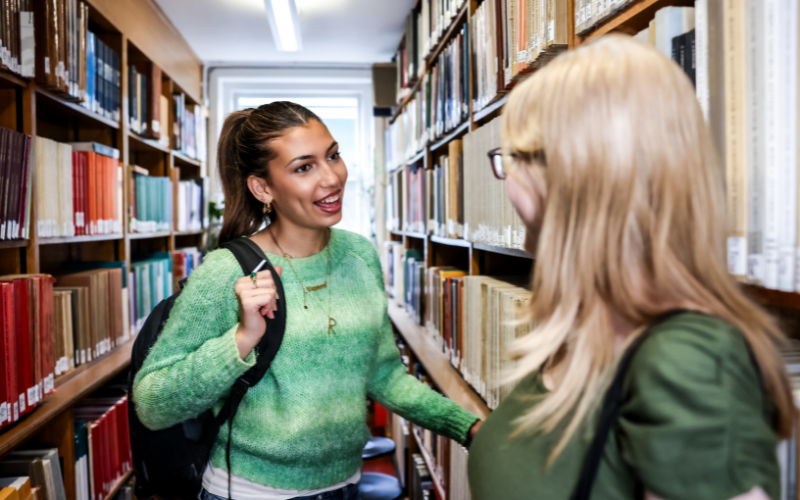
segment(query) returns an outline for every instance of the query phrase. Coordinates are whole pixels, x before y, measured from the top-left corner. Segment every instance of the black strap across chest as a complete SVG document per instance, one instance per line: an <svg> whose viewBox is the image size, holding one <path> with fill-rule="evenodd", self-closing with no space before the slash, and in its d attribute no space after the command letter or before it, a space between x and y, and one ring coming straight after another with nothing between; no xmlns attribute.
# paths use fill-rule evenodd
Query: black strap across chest
<svg viewBox="0 0 800 500"><path fill-rule="evenodd" d="M678 315L693 311L682 309L676 309L662 314L640 335L632 342L623 355L619 363L614 379L605 396L602 407L597 431L587 454L579 481L570 500L589 500L594 482L596 478L608 438L616 422L622 402L622 396L625 378L633 358L638 350L649 337L657 326Z"/></svg>

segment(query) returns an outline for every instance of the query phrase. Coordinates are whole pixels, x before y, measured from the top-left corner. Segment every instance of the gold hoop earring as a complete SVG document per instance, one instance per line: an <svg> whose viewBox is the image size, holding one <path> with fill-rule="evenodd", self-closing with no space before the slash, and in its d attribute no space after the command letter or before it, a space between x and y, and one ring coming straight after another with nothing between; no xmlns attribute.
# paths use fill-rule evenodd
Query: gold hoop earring
<svg viewBox="0 0 800 500"><path fill-rule="evenodd" d="M273 208L270 202L265 202L263 208L263 213L266 214L272 213L273 209Z"/></svg>

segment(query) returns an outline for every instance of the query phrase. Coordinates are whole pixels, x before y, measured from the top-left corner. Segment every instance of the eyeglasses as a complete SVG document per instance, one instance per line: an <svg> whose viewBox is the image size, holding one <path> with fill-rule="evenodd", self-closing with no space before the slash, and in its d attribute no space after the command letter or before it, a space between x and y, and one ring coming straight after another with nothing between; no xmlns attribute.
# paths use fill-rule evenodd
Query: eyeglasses
<svg viewBox="0 0 800 500"><path fill-rule="evenodd" d="M488 152L488 157L491 163L492 170L495 177L499 180L504 180L506 177L502 148L495 148Z"/></svg>
<svg viewBox="0 0 800 500"><path fill-rule="evenodd" d="M502 148L495 148L488 152L487 154L491 163L492 170L495 177L500 180L505 180L507 176L503 155ZM541 164L542 166L546 165L544 150L540 149L530 153L511 153L509 156L514 163L522 163L528 165L535 163Z"/></svg>

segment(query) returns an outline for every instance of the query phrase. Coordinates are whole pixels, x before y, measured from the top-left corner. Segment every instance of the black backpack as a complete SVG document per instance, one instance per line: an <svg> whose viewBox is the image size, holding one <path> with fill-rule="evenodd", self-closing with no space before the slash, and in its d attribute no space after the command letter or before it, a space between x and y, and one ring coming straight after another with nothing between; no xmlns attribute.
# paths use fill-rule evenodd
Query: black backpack
<svg viewBox="0 0 800 500"><path fill-rule="evenodd" d="M133 401L129 406L129 419L133 469L136 477L135 496L140 499L147 499L157 495L160 499L175 499L188 500L197 498L202 486L202 477L219 431L227 420L233 421L239 405L248 389L258 383L268 370L282 342L286 324L285 296L280 278L267 258L257 245L245 237L221 245L235 255L246 277L265 259L267 265L262 269L271 271L279 295L278 308L274 319L267 318L267 331L257 346L257 364L237 380L228 399L216 417L210 409L193 418L166 429L153 431L145 427L138 418ZM132 351L128 388L132 399L134 378L164 328L179 291L163 301L152 311L135 340ZM230 425L226 453L227 467L230 472L230 442L232 425ZM230 475L229 471L229 495L230 491Z"/></svg>

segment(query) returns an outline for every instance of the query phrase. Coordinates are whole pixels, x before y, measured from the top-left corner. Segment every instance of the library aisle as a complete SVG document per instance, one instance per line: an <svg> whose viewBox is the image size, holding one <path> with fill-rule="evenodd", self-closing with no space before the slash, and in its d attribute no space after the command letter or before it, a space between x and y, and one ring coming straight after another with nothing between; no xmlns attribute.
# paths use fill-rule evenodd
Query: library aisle
<svg viewBox="0 0 800 500"><path fill-rule="evenodd" d="M135 483L129 416L135 411L128 383L134 342L154 308L177 291L217 245L225 205L216 162L222 123L232 112L286 99L310 108L335 135L350 169L341 228L361 233L374 243L380 256L393 336L408 374L484 420L514 389L502 381L514 363L507 354L514 341L532 329L521 312L530 302L534 257L524 250L525 226L489 167L488 152L501 146L501 119L513 88L559 56L610 33L624 33L655 47L680 66L694 86L725 173L728 219L728 269L752 298L771 312L791 339L783 352L795 388L800 386L800 262L799 131L800 11L795 0L428 0L327 2L292 0L229 2L220 0L16 0L0 5L0 499L89 500L134 499ZM372 435L391 439L392 449L365 463L363 473L395 478L406 500L468 500L467 447L421 427L371 401L368 412ZM781 442L778 451L785 500L800 496L797 438Z"/></svg>

